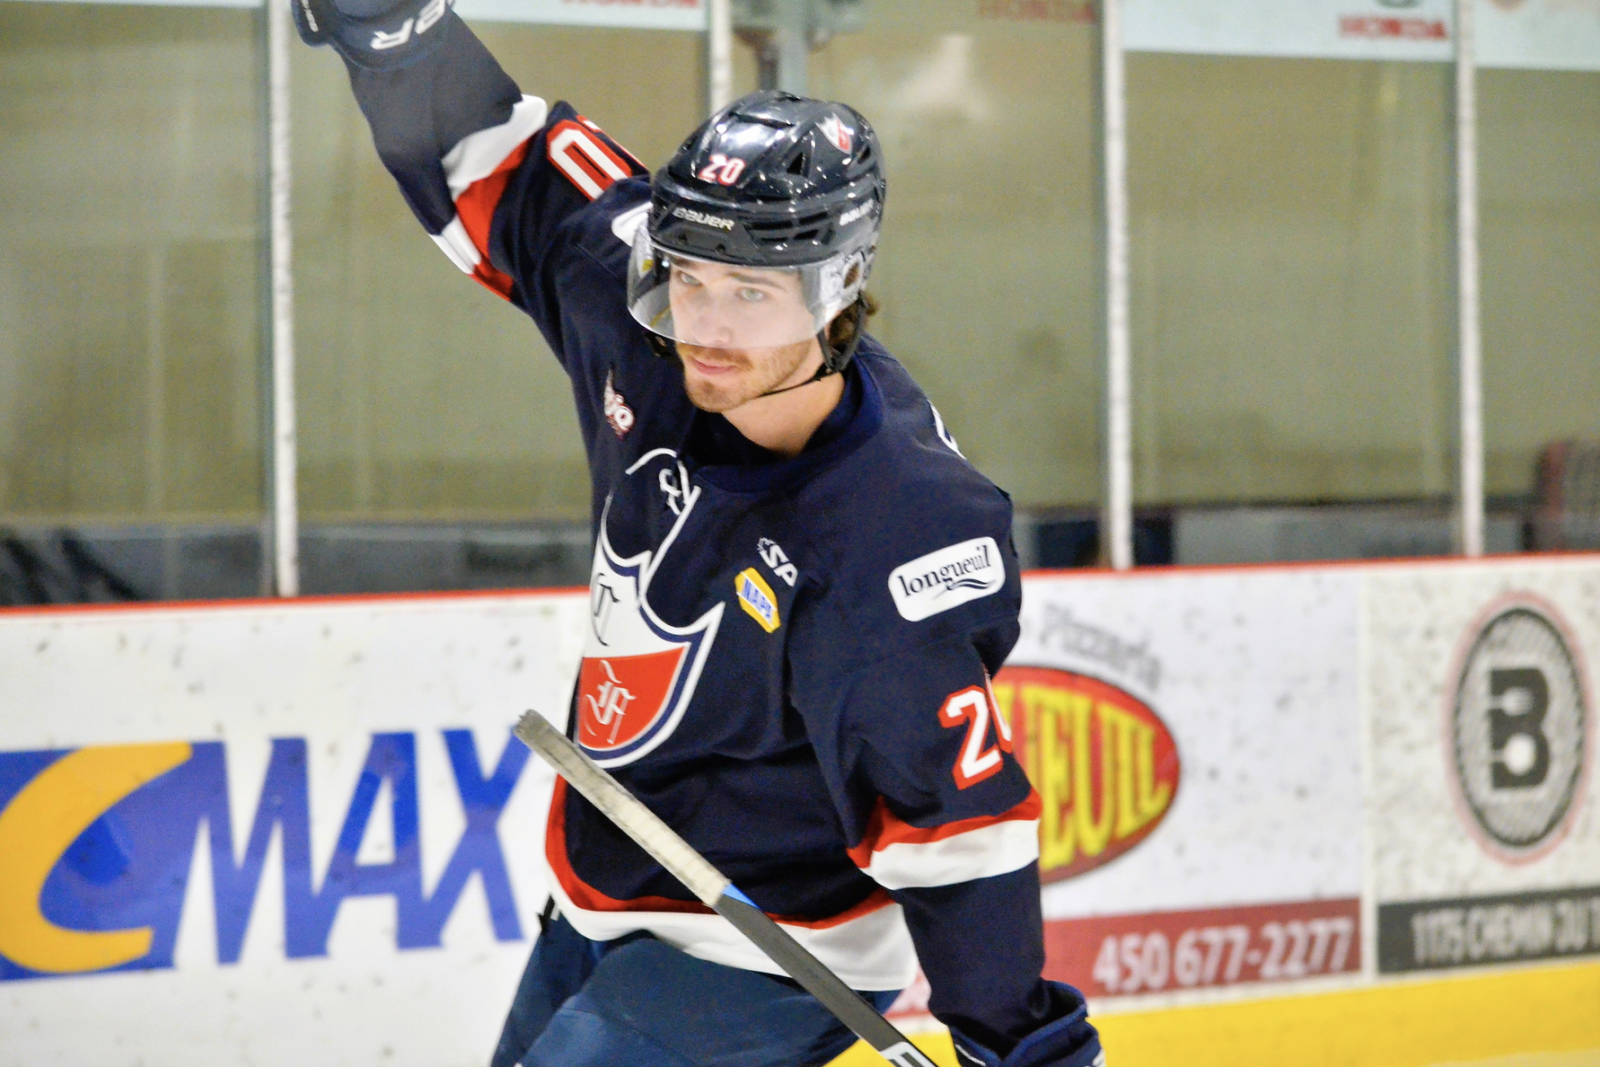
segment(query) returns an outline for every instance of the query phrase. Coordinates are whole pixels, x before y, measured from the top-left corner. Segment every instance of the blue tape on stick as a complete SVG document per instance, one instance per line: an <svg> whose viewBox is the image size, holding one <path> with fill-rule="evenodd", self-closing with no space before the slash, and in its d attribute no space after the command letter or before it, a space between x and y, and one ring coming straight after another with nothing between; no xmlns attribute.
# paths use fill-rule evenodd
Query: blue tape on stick
<svg viewBox="0 0 1600 1067"><path fill-rule="evenodd" d="M759 910L758 906L746 895L735 886L730 884L724 891L724 895L748 905Z"/></svg>

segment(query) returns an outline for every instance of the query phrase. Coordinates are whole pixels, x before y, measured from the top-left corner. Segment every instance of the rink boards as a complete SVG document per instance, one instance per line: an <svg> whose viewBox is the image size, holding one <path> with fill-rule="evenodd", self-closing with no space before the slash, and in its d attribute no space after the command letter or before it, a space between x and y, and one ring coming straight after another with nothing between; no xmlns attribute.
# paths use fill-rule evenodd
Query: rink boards
<svg viewBox="0 0 1600 1067"><path fill-rule="evenodd" d="M1040 840L1049 973L1084 987L1107 1018L1108 1043L1133 1063L1165 1027L1300 1031L1359 1003L1364 1015L1447 986L1457 1007L1507 982L1539 984L1544 1000L1592 997L1600 948L1600 821L1591 779L1595 744L1592 670L1600 658L1600 557L1030 575L1021 641L993 688L1045 807ZM0 613L0 1064L386 1064L438 1067L486 1063L545 899L536 861L551 776L509 739L509 723L530 706L561 720L579 659L588 598L560 592ZM1530 1048L1600 1047L1599 1011L1518 1020ZM920 1023L916 988L899 1010L909 1027ZM1459 1039L1486 1008L1448 1028ZM1256 1062L1237 1042L1230 1063Z"/></svg>

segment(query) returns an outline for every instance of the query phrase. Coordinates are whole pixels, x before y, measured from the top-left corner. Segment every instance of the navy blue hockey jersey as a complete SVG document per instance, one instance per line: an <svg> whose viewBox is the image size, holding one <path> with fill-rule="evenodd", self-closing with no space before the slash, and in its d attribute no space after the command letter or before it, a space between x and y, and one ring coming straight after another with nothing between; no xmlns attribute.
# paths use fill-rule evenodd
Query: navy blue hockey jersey
<svg viewBox="0 0 1600 1067"><path fill-rule="evenodd" d="M1016 761L987 683L1017 639L1020 590L1007 498L962 457L931 404L902 367L869 337L848 372L844 398L801 456L783 460L745 441L724 418L691 407L676 363L656 357L625 307L626 260L650 198L646 172L629 154L569 106L524 96L459 22L441 53L399 72L350 71L382 156L427 231L461 269L530 315L569 374L593 480L595 542L586 643L569 729L579 744L847 982L862 991L902 988L923 961L939 1017L1004 1046L1048 1020L1051 998L1042 991L1037 856L1038 800ZM700 958L769 973L778 969L573 792L557 787L545 844L553 894L574 928L597 941L646 930Z"/></svg>

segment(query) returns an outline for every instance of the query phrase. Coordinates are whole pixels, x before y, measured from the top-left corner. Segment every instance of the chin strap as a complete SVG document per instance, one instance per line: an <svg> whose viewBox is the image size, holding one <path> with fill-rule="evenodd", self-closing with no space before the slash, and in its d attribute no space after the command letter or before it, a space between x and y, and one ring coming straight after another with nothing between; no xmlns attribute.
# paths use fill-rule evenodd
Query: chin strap
<svg viewBox="0 0 1600 1067"><path fill-rule="evenodd" d="M789 386L769 391L759 395L756 399L779 395L808 386L840 372L825 355L823 362L814 375L805 381ZM818 341L824 345L824 352L828 352L825 334L818 334Z"/></svg>
<svg viewBox="0 0 1600 1067"><path fill-rule="evenodd" d="M818 333L817 338L823 357L823 363L812 377L800 383L761 394L757 399L778 395L813 384L835 374L841 373L853 358L860 344L865 312L862 303L858 301L851 309L853 320L852 340L842 351L833 349L829 341L826 328Z"/></svg>

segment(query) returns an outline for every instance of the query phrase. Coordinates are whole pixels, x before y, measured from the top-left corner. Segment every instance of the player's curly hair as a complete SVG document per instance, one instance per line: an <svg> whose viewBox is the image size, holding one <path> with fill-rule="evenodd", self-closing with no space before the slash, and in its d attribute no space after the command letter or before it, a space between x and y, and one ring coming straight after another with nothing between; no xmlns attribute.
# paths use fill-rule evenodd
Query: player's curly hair
<svg viewBox="0 0 1600 1067"><path fill-rule="evenodd" d="M858 333L865 331L871 317L880 311L881 307L871 294L863 290L853 305L835 317L828 327L827 338L831 347L840 352L849 351L858 340Z"/></svg>

